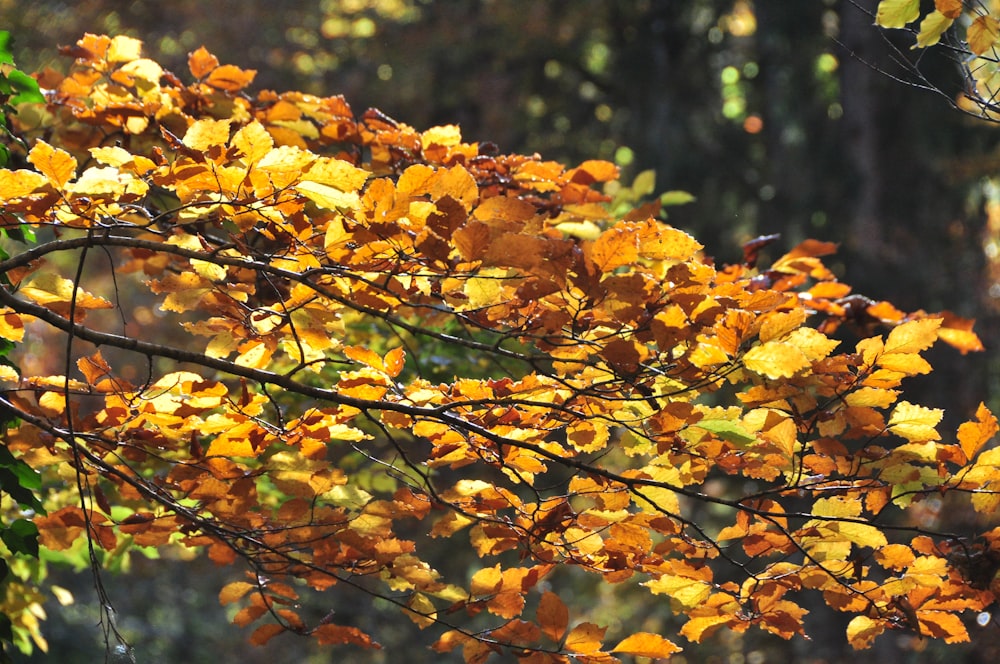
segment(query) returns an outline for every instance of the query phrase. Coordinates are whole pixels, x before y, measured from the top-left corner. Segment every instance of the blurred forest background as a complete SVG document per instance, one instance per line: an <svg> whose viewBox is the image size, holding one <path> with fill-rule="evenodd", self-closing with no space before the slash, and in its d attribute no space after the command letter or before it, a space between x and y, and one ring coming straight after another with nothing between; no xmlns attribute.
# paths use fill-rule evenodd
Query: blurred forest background
<svg viewBox="0 0 1000 664"><path fill-rule="evenodd" d="M26 72L69 66L56 47L73 44L84 32L130 35L144 40L148 54L187 81L186 55L203 44L223 62L259 70L253 87L345 96L357 114L372 106L416 128L458 122L467 140L494 141L504 152L534 152L569 163L598 157L619 163L625 184L645 169L656 169L657 191L684 189L697 197L693 204L671 209L669 222L694 234L719 263L739 261L742 243L760 234L780 233L776 256L808 236L842 244L832 266L858 292L908 309L947 310L975 319L988 352L964 357L946 348L931 355L935 373L911 385L918 401L948 409L948 424L970 417L981 399L996 409L1000 400L1000 357L995 346L1000 318L1000 162L997 127L951 108L962 88L962 70L945 52L912 52L907 33L885 34L872 25L876 0L180 0L151 2L112 0L0 0L0 27L12 31L18 66ZM392 609L352 597L331 597L331 608L377 630L383 652L315 651L285 635L261 649L250 647L215 599L224 574L205 563L190 565L135 558L128 577L113 577L107 587L141 663L444 661L423 646L433 641ZM866 653L845 651L842 620L816 607L811 640L786 643L758 633L720 635L673 661L763 664L767 662L1000 662L996 622L977 632L971 644L947 647L903 635L888 635ZM51 652L22 660L71 663L104 661L89 572L52 570L53 581L72 590L78 601L65 608L50 600L46 626ZM632 621L646 629L676 630L668 610L643 591L627 603L602 602L604 589L580 584L577 593L594 622ZM952 530L976 516L949 512ZM925 519L940 516L929 503Z"/></svg>

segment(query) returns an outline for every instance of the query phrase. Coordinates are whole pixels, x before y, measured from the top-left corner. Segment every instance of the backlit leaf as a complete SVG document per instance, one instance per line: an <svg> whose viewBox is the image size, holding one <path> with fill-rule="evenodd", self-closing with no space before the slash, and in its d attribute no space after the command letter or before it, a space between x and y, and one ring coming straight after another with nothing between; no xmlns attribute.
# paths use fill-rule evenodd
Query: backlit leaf
<svg viewBox="0 0 1000 664"><path fill-rule="evenodd" d="M755 346L746 352L743 357L743 364L750 370L773 379L790 377L811 366L810 360L800 348L789 343L771 341Z"/></svg>
<svg viewBox="0 0 1000 664"><path fill-rule="evenodd" d="M919 0L880 0L876 12L876 24L884 28L902 28L917 19L919 15Z"/></svg>
<svg viewBox="0 0 1000 664"><path fill-rule="evenodd" d="M884 624L871 619L866 616L859 615L854 617L847 626L847 637L850 644L856 649L865 649L870 648L874 639L885 630Z"/></svg>
<svg viewBox="0 0 1000 664"><path fill-rule="evenodd" d="M607 628L588 622L584 622L574 627L566 636L564 644L567 651L582 654L595 653L599 651Z"/></svg>
<svg viewBox="0 0 1000 664"><path fill-rule="evenodd" d="M984 404L980 403L976 413L976 420L967 422L960 425L957 434L958 441L968 460L972 460L987 442L995 436L1000 429L997 419Z"/></svg>
<svg viewBox="0 0 1000 664"><path fill-rule="evenodd" d="M923 407L906 401L901 401L894 408L887 426L895 433L911 442L920 442L941 439L936 427L943 415L943 410Z"/></svg>
<svg viewBox="0 0 1000 664"><path fill-rule="evenodd" d="M672 654L678 652L682 649L659 635L643 632L639 632L624 639L613 648L611 652L630 654L636 656L654 658L667 658Z"/></svg>
<svg viewBox="0 0 1000 664"><path fill-rule="evenodd" d="M952 25L954 19L948 17L939 11L934 11L927 14L920 23L919 32L917 36L917 41L914 48L918 47L922 48L931 46L939 42L942 34Z"/></svg>
<svg viewBox="0 0 1000 664"><path fill-rule="evenodd" d="M538 623L544 634L553 641L560 642L567 629L569 617L568 609L557 594L550 592L544 592L540 600L536 615Z"/></svg>
<svg viewBox="0 0 1000 664"><path fill-rule="evenodd" d="M1000 37L1000 21L993 17L987 14L983 14L976 17L968 28L966 37L970 50L977 55L983 55L995 47Z"/></svg>
<svg viewBox="0 0 1000 664"><path fill-rule="evenodd" d="M76 173L77 161L68 152L54 147L42 140L38 140L30 151L27 158L49 181L52 185L58 188L65 186Z"/></svg>

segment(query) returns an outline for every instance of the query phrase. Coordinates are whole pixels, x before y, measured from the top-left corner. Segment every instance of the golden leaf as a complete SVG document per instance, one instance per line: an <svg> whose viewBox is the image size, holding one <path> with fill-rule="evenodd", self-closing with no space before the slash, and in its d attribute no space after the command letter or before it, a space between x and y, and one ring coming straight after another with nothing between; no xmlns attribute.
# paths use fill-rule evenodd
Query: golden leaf
<svg viewBox="0 0 1000 664"><path fill-rule="evenodd" d="M318 207L330 210L349 209L356 208L360 202L360 198L356 192L346 192L334 187L308 180L304 180L294 185L295 189L300 193L314 202Z"/></svg>
<svg viewBox="0 0 1000 664"><path fill-rule="evenodd" d="M644 584L655 594L663 594L669 597L672 605L683 611L691 610L706 600L712 592L712 584L703 580L682 576L666 574Z"/></svg>
<svg viewBox="0 0 1000 664"><path fill-rule="evenodd" d="M670 641L656 634L640 632L623 639L610 652L631 654L635 656L653 658L669 658L671 654L678 652L682 649Z"/></svg>
<svg viewBox="0 0 1000 664"><path fill-rule="evenodd" d="M976 413L976 420L963 423L959 426L957 437L961 447L968 460L972 460L983 446L1000 430L997 419L984 404L980 403Z"/></svg>
<svg viewBox="0 0 1000 664"><path fill-rule="evenodd" d="M936 427L943 415L943 410L927 408L904 401L900 401L894 408L888 423L888 428L894 433L912 442L921 442L941 439Z"/></svg>
<svg viewBox="0 0 1000 664"><path fill-rule="evenodd" d="M274 140L259 121L255 120L240 128L234 135L231 141L231 145L239 150L243 160L248 166L259 161L274 148Z"/></svg>
<svg viewBox="0 0 1000 664"><path fill-rule="evenodd" d="M856 649L866 649L870 647L874 639L885 630L884 624L867 617L859 615L853 618L848 625L846 633L849 643Z"/></svg>
<svg viewBox="0 0 1000 664"><path fill-rule="evenodd" d="M592 653L599 651L607 628L601 627L593 623L585 622L573 628L566 637L564 646L568 652L581 654Z"/></svg>
<svg viewBox="0 0 1000 664"><path fill-rule="evenodd" d="M9 310L0 310L0 338L15 342L19 342L23 340L25 328L24 327L24 322L19 314Z"/></svg>
<svg viewBox="0 0 1000 664"><path fill-rule="evenodd" d="M590 258L601 271L608 272L616 268L636 261L638 257L638 239L635 230L624 224L619 224L601 234L590 248Z"/></svg>
<svg viewBox="0 0 1000 664"><path fill-rule="evenodd" d="M214 146L224 146L229 142L231 121L227 119L216 120L207 118L197 120L189 126L182 140L184 145L194 150L205 151Z"/></svg>
<svg viewBox="0 0 1000 664"><path fill-rule="evenodd" d="M743 363L746 368L754 372L773 379L790 377L811 366L810 360L802 350L794 345L782 342L770 341L753 347L744 354Z"/></svg>
<svg viewBox="0 0 1000 664"><path fill-rule="evenodd" d="M1000 21L989 15L984 14L976 17L967 30L966 40L971 51L977 55L982 55L994 48L1000 38Z"/></svg>
<svg viewBox="0 0 1000 664"><path fill-rule="evenodd" d="M39 173L23 169L12 171L4 169L0 171L0 199L10 200L24 197L34 193L42 187L50 183L50 179Z"/></svg>
<svg viewBox="0 0 1000 664"><path fill-rule="evenodd" d="M247 582L236 581L228 584L222 588L219 594L219 602L224 606L230 604L239 600L248 592L256 587L255 585Z"/></svg>
<svg viewBox="0 0 1000 664"><path fill-rule="evenodd" d="M76 174L77 160L64 150L55 148L42 140L38 140L29 152L27 160L37 168L55 188L62 188Z"/></svg>
<svg viewBox="0 0 1000 664"><path fill-rule="evenodd" d="M903 353L917 353L931 347L937 339L939 329L943 322L941 318L923 318L903 323L892 329L885 342L884 349L886 354Z"/></svg>

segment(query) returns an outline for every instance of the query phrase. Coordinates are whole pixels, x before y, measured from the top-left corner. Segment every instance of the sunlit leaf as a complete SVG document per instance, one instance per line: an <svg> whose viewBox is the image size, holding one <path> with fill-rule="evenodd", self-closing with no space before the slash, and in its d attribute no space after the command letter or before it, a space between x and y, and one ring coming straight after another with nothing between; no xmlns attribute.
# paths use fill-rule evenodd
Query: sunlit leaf
<svg viewBox="0 0 1000 664"><path fill-rule="evenodd" d="M880 0L876 12L876 24L885 28L902 28L917 19L919 15L919 0Z"/></svg>

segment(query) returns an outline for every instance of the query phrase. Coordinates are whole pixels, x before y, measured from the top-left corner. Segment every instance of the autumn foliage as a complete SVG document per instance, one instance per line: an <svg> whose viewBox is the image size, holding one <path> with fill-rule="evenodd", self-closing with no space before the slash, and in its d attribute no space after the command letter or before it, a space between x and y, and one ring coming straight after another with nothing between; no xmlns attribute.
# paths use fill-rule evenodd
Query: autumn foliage
<svg viewBox="0 0 1000 664"><path fill-rule="evenodd" d="M0 336L20 344L44 334L58 373L1 371L3 404L20 418L6 437L10 451L43 473L61 504L36 520L42 546L61 551L88 537L98 554L136 547L186 547L247 571L219 591L256 644L288 631L333 644L378 647L377 636L332 616L310 622L297 607L322 594L358 591L393 602L420 628L438 630L437 651L460 650L471 664L508 651L528 662L614 662L620 654L662 658L721 629L758 628L788 638L802 633L807 593L852 616L845 638L861 649L889 629L957 642L969 639L965 622L993 604L1000 589L1000 529L941 533L907 516L931 496L991 513L1000 505L1000 449L991 447L998 420L984 407L946 438L938 430L943 411L905 399L904 380L933 370L921 354L940 340L964 353L982 348L969 322L948 314L906 313L852 292L821 261L835 246L808 240L763 267L752 243L742 264L718 267L693 237L661 220L657 201L615 216L602 186L618 178L614 164L591 160L573 168L462 139L455 125L418 131L373 109L356 116L343 98L248 90L255 72L221 64L204 48L191 54L183 77L144 57L137 39L88 35L68 50L75 63L69 74L39 73L48 104L18 110L19 131L32 140L24 168L0 171L1 224L38 236L0 264L11 284L0 289ZM555 570L571 568L613 585L632 580L648 589L648 601L687 618L679 634L615 633L578 617L582 609L561 598ZM436 537L480 561L471 574L437 568L423 553ZM710 504L720 526L698 520Z"/></svg>

